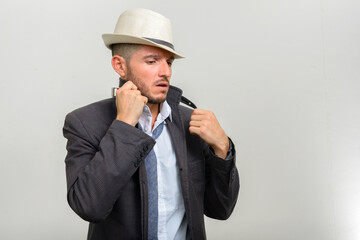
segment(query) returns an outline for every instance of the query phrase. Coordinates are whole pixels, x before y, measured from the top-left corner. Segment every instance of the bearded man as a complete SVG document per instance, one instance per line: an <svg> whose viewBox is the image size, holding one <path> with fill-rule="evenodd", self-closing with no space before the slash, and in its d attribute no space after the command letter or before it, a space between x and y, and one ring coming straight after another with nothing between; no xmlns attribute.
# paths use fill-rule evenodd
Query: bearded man
<svg viewBox="0 0 360 240"><path fill-rule="evenodd" d="M113 34L104 34L103 38L106 46L112 50L112 67L120 75L120 84L115 97L97 102L73 111L66 116L63 132L67 140L66 170L68 191L67 196L69 205L80 217L89 222L88 239L94 240L131 239L206 239L204 220L204 215L217 219L227 219L233 211L239 191L239 179L235 161L235 146L227 136L212 112L180 105L180 101L195 108L190 101L183 97L180 89L170 85L172 71L171 67L174 60L183 57L174 50L170 20L157 13L144 9L131 9L121 14Z"/></svg>

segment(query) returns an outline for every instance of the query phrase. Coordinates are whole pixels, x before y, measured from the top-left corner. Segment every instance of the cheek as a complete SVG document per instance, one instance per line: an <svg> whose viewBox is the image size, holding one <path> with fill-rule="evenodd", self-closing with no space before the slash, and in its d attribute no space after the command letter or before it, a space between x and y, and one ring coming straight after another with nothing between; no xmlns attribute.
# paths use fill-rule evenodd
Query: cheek
<svg viewBox="0 0 360 240"><path fill-rule="evenodd" d="M144 64L141 68L137 68L136 70L137 76L138 76L146 81L147 80L155 75L156 75L156 68L153 66Z"/></svg>

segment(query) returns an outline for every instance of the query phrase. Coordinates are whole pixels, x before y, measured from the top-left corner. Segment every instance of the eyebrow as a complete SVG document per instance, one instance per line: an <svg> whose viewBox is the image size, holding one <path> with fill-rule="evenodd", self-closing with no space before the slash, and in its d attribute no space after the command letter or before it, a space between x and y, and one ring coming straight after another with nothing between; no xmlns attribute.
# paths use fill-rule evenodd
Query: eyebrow
<svg viewBox="0 0 360 240"><path fill-rule="evenodd" d="M150 58L161 58L161 55L153 54L149 55L143 57L144 60ZM174 60L175 59L173 55L168 58L166 59L169 60Z"/></svg>

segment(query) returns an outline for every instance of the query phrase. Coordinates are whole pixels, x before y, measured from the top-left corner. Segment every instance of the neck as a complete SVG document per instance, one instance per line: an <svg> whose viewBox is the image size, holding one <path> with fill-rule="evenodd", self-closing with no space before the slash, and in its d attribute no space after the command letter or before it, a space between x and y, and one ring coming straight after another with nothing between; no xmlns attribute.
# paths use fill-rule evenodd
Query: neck
<svg viewBox="0 0 360 240"><path fill-rule="evenodd" d="M154 104L148 103L147 106L149 107L152 117L151 129L153 129L155 122L160 111L160 104Z"/></svg>

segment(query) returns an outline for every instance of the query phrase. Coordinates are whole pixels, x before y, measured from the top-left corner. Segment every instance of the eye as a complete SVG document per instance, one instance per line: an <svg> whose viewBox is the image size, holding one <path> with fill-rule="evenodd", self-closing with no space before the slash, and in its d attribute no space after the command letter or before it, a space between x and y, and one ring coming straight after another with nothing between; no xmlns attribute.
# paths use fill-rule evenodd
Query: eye
<svg viewBox="0 0 360 240"><path fill-rule="evenodd" d="M174 61L167 61L168 66L171 67L173 62Z"/></svg>
<svg viewBox="0 0 360 240"><path fill-rule="evenodd" d="M147 63L149 64L153 64L157 61L153 60L148 60Z"/></svg>

